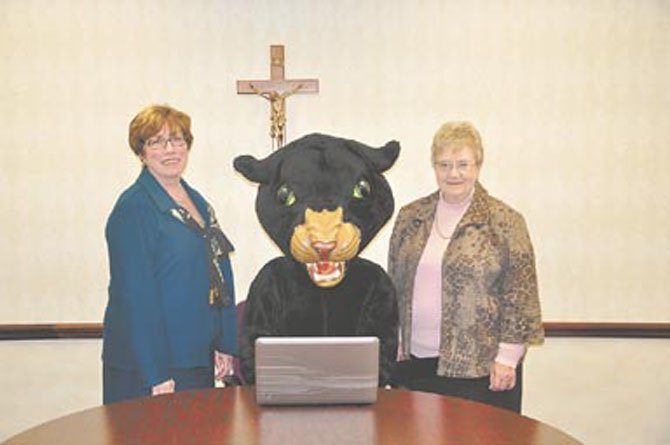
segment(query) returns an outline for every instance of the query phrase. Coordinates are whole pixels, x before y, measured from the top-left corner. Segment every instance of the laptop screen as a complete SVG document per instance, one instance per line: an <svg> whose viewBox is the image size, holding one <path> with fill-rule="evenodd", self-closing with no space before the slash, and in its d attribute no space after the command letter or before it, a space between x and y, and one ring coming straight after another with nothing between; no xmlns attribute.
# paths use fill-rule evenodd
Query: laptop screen
<svg viewBox="0 0 670 445"><path fill-rule="evenodd" d="M379 341L377 337L259 337L255 344L256 398L259 404L360 404L373 403L377 396L379 356Z"/></svg>

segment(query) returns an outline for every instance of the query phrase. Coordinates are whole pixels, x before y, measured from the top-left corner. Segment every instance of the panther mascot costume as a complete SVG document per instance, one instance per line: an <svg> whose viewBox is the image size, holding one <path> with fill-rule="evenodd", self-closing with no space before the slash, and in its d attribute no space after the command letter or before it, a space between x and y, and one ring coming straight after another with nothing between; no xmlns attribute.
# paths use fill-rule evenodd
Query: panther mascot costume
<svg viewBox="0 0 670 445"><path fill-rule="evenodd" d="M310 134L290 143L261 160L245 155L234 159L234 168L251 181L259 184L256 202L256 212L262 226L284 254L266 263L252 282L245 305L240 340L240 360L242 377L246 383L254 384L254 341L261 336L377 336L380 341L380 385L388 384L397 349L397 304L394 287L387 274L379 265L359 257L360 253L392 215L394 207L392 192L382 173L392 166L399 154L400 146L395 140L380 148L372 148L356 141L320 134Z"/></svg>

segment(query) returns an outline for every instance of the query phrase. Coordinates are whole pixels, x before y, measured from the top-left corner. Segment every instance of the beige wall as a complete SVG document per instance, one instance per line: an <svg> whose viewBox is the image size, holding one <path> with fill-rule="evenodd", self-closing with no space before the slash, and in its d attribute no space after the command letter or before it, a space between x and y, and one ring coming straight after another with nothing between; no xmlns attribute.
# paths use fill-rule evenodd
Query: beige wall
<svg viewBox="0 0 670 445"><path fill-rule="evenodd" d="M592 0L587 2L536 0L480 1L437 0L241 1L223 0L173 1L6 0L0 3L0 119L3 125L0 155L0 288L0 323L101 321L106 297L107 271L103 226L116 197L137 175L139 166L125 143L128 121L145 104L165 101L192 114L196 140L186 178L209 198L239 253L233 258L239 295L243 298L256 271L278 251L261 231L253 212L254 188L231 169L232 159L238 154L268 155L268 103L260 98L236 95L235 80L269 76L269 44L286 44L287 77L318 77L322 87L318 95L292 96L288 101L288 139L313 131L332 133L378 145L397 138L403 146L399 161L387 175L400 205L435 188L427 160L431 134L444 119L468 119L482 130L486 152L482 181L488 189L524 213L535 244L544 316L548 321L669 321L670 212L667 206L670 185L667 123L670 119L670 4L662 0ZM533 351L538 358L553 354L561 360L540 372L544 382L582 353L566 347ZM14 373L33 372L29 354L35 344L17 342L10 357ZM363 255L384 265L390 228L388 224ZM593 359L605 370L613 360L607 347ZM635 380L651 398L656 394L653 379ZM80 357L82 368L97 366L97 352ZM558 408L570 420L571 400L564 393ZM601 399L592 399L586 414L599 412ZM613 386L611 394L629 395L631 390ZM630 353L646 357L648 345Z"/></svg>
<svg viewBox="0 0 670 445"><path fill-rule="evenodd" d="M287 76L320 78L321 93L288 99L288 139L313 131L328 132L380 145L393 138L403 144L400 159L388 175L399 205L435 188L428 163L428 147L433 131L446 119L469 119L483 132L486 151L482 180L489 190L525 213L536 246L545 318L549 320L661 321L670 319L670 300L667 296L670 242L668 201L670 185L667 123L670 119L670 4L664 1L594 0L586 2L530 1L388 1L374 0L308 1L170 1L8 0L0 3L0 111L4 147L0 152L0 233L4 234L0 258L1 323L48 321L99 321L105 304L107 275L103 231L105 220L119 192L135 178L139 167L126 145L127 123L142 105L164 101L188 111L194 118L195 143L186 177L211 200L239 252L234 259L239 291L243 297L255 272L278 251L261 231L253 211L254 187L233 171L231 161L238 154L268 155L268 103L259 97L236 95L235 80L269 76L269 44L286 44ZM364 255L384 264L389 224Z"/></svg>

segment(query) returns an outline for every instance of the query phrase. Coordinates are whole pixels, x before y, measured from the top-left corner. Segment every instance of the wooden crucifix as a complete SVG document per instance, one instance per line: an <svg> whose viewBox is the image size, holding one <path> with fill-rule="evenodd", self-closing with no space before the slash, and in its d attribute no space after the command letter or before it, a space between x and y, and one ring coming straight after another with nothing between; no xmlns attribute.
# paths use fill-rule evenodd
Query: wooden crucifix
<svg viewBox="0 0 670 445"><path fill-rule="evenodd" d="M317 79L286 79L284 72L284 45L270 45L270 57L271 63L269 80L237 80L237 94L254 94L262 97L270 102L271 110L271 122L270 133L273 143L273 149L283 147L286 136L286 98L294 94L318 93L319 84Z"/></svg>

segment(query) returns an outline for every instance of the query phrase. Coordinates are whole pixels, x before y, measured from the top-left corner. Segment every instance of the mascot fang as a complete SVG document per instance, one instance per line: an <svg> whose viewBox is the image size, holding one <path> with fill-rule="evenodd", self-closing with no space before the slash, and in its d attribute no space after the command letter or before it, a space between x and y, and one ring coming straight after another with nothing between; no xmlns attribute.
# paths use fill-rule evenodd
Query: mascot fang
<svg viewBox="0 0 670 445"><path fill-rule="evenodd" d="M256 213L263 228L284 254L266 263L251 284L245 306L240 340L241 370L245 383L254 383L254 341L261 336L377 336L380 341L380 385L388 383L397 348L397 303L394 289L389 277L379 265L359 257L360 253L392 216L394 207L392 191L382 173L392 166L399 154L400 146L395 140L380 148L373 148L356 141L320 134L310 134L290 143L261 160L245 155L234 159L234 168L251 181L259 184L256 202Z"/></svg>

